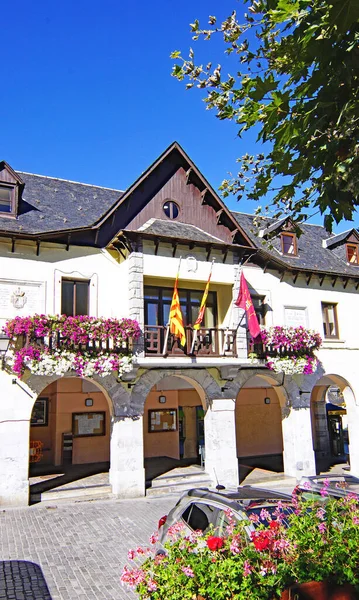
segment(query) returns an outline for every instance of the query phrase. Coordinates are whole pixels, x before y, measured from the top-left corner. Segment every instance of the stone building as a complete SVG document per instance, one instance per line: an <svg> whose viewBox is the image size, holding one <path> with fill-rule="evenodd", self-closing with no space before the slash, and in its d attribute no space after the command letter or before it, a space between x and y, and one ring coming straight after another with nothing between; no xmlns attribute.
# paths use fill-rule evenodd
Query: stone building
<svg viewBox="0 0 359 600"><path fill-rule="evenodd" d="M319 226L306 224L299 239L289 219L265 224L257 237L253 232L253 216L229 210L181 147L174 142L125 192L15 171L5 162L0 163L0 325L13 318L39 314L135 319L143 332L130 351L135 354L130 370L80 377L71 370L62 374L25 371L21 377L16 377L6 354L0 372L0 505L25 505L29 497L29 461L41 441L41 465L108 463L112 492L121 498L145 495L145 460L170 458L179 462L199 461L200 450L209 482L233 486L239 484L240 465L265 466L276 460L287 475L296 477L317 472L321 459L349 453L343 442L342 422L348 427L351 472L359 476L358 404L359 374L357 369L359 324L355 316L359 283L358 236L356 229L332 236ZM240 270L244 273L260 323L267 327L280 325L310 328L320 333L324 342L316 354L320 363L313 374L288 374L271 370L265 365L270 348L254 347L249 341L244 311L235 306ZM167 331L169 309L179 263L179 294L187 338L184 348ZM204 319L195 341L193 328L211 268L212 273ZM17 339L17 349L28 342ZM81 345L76 348L78 355L85 351Z"/></svg>

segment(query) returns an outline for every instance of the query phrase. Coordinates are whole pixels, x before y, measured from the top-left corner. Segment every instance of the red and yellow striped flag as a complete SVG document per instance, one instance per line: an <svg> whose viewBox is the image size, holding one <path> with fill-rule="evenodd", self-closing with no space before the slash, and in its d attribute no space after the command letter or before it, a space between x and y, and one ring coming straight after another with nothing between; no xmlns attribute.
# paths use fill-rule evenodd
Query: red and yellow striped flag
<svg viewBox="0 0 359 600"><path fill-rule="evenodd" d="M169 321L170 333L179 339L182 346L185 346L186 342L186 337L183 322L182 312L181 310L178 291L178 281L179 273L177 273L174 288L172 300L170 308Z"/></svg>
<svg viewBox="0 0 359 600"><path fill-rule="evenodd" d="M211 278L212 270L212 266L211 269L205 289L202 298L198 316L196 321L194 325L193 324L193 329L199 329L203 320L205 312L207 299L209 291L209 287ZM213 262L212 265L213 267Z"/></svg>

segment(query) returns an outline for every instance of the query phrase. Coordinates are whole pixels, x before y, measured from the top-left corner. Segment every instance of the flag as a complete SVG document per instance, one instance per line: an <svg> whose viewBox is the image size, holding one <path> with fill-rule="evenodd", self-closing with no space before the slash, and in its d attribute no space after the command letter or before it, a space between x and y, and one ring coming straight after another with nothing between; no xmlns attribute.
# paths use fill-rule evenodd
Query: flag
<svg viewBox="0 0 359 600"><path fill-rule="evenodd" d="M206 307L206 303L208 295L212 271L212 266L211 269L205 289L203 294L197 319L194 325L193 324L193 329L198 330L200 327L203 320Z"/></svg>
<svg viewBox="0 0 359 600"><path fill-rule="evenodd" d="M259 336L260 332L260 328L248 287L242 270L241 274L240 281L239 295L235 303L236 306L245 310L246 312L248 329L251 335L254 339Z"/></svg>
<svg viewBox="0 0 359 600"><path fill-rule="evenodd" d="M170 333L179 339L182 346L186 345L186 337L183 322L182 312L181 310L178 291L178 279L179 273L177 273L174 288L172 300L170 308L169 319L169 325Z"/></svg>

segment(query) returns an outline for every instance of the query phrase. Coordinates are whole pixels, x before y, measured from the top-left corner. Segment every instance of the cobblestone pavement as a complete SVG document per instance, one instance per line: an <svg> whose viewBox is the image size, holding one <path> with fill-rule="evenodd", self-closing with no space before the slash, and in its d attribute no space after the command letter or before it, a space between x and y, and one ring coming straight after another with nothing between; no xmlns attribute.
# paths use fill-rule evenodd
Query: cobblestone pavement
<svg viewBox="0 0 359 600"><path fill-rule="evenodd" d="M148 543L149 536L156 529L158 521L174 504L177 498L162 498L127 500L101 500L40 504L21 509L0 509L0 576L0 600L104 600L135 599L135 595L120 585L120 576L127 557L128 549Z"/></svg>

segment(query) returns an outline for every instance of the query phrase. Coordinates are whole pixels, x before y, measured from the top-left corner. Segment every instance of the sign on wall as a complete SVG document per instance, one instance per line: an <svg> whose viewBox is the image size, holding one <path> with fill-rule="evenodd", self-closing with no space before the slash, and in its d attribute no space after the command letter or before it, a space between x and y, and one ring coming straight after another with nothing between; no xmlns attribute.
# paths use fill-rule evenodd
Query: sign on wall
<svg viewBox="0 0 359 600"><path fill-rule="evenodd" d="M12 280L6 279L0 279L0 321L4 321L19 316L31 315L37 313L46 313L45 300L45 283L16 279Z"/></svg>
<svg viewBox="0 0 359 600"><path fill-rule="evenodd" d="M306 328L308 326L307 319L307 307L284 307L284 318L286 326L295 327L299 327L301 326Z"/></svg>

